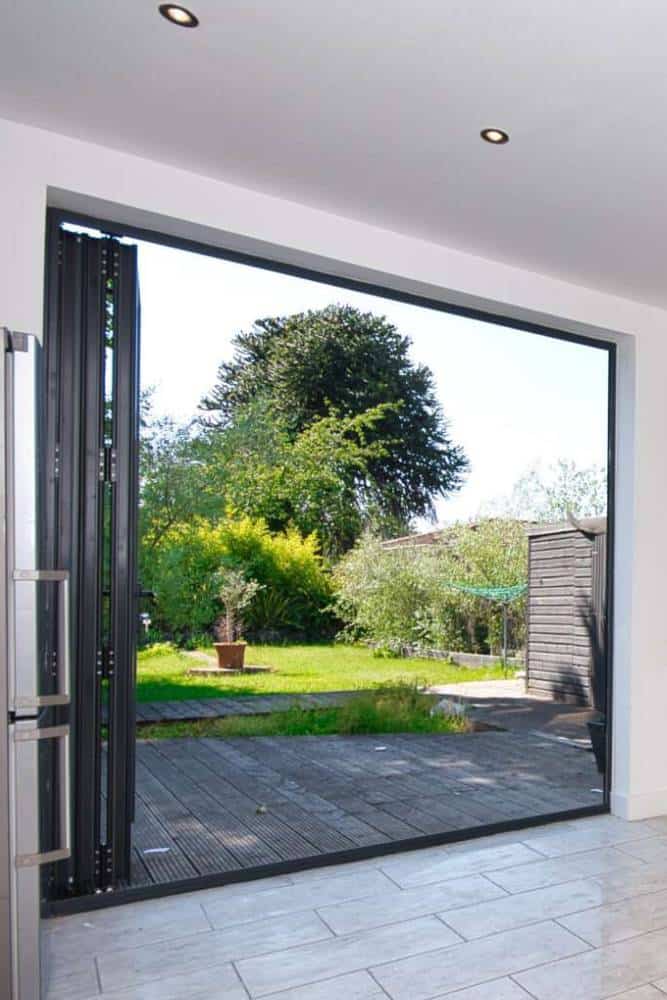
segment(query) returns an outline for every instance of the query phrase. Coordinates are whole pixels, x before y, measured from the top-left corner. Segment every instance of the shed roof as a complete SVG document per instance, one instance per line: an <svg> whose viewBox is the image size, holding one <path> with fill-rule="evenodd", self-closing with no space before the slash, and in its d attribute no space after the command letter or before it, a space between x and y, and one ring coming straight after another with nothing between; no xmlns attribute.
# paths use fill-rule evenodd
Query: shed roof
<svg viewBox="0 0 667 1000"><path fill-rule="evenodd" d="M539 525L530 525L526 527L527 534L531 537L535 537L548 535L572 533L580 531L585 533L598 534L606 533L607 529L607 519L605 515L601 517L574 519L549 524Z"/></svg>

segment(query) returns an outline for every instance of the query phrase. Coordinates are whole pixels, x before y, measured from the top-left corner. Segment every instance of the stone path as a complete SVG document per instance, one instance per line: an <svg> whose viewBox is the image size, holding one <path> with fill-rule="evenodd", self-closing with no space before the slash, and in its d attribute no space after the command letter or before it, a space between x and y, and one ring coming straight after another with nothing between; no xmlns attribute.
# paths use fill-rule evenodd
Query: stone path
<svg viewBox="0 0 667 1000"><path fill-rule="evenodd" d="M554 701L546 697L526 694L522 678L503 681L486 681L434 686L431 691L465 706L467 716L476 722L487 723L510 731L535 733L561 740L569 740L589 748L590 741L586 725L596 714L593 710Z"/></svg>

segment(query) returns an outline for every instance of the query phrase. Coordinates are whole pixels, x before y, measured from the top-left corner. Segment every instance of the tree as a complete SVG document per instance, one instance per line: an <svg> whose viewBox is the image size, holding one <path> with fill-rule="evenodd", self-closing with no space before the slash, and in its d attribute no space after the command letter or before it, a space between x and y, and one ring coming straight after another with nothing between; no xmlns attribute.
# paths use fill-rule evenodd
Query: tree
<svg viewBox="0 0 667 1000"><path fill-rule="evenodd" d="M150 398L142 399L142 420L139 462L140 484L139 528L143 551L153 549L173 525L187 520L200 512L204 469L197 453L197 443L191 426L177 424L172 418L164 417L153 419L150 412Z"/></svg>
<svg viewBox="0 0 667 1000"><path fill-rule="evenodd" d="M340 418L357 417L382 405L391 404L368 431L365 443L381 447L368 461L365 480L357 482L367 505L395 525L407 526L413 517L433 515L434 500L460 489L468 464L462 449L451 441L429 368L414 363L409 356L410 341L384 318L348 306L332 305L320 310L257 321L251 330L236 335L234 360L220 364L216 384L201 404L208 428L229 429L248 405L260 398L268 398L274 413L292 441L319 420L335 414Z"/></svg>
<svg viewBox="0 0 667 1000"><path fill-rule="evenodd" d="M384 418L391 404L384 404L354 417L340 417L334 413L314 421L292 439L266 400L260 399L238 411L235 422L223 430L206 430L198 441L198 454L206 473L195 507L203 516L216 517L215 504L223 501L223 508L263 519L272 531L282 531L292 524L304 535L316 534L326 557L336 558L350 547L369 521L377 522L365 490L370 462L382 454L382 442L372 440L376 424Z"/></svg>
<svg viewBox="0 0 667 1000"><path fill-rule="evenodd" d="M561 458L549 467L545 474L538 462L527 470L516 483L509 496L492 503L489 509L504 516L544 523L565 521L570 513L576 517L605 516L607 509L607 471L601 466L578 467L575 462Z"/></svg>
<svg viewBox="0 0 667 1000"><path fill-rule="evenodd" d="M218 595L223 609L223 614L219 616L214 627L216 637L220 643L236 643L242 636L244 625L242 613L252 602L262 587L256 579L247 579L242 570L223 566L219 572L219 591Z"/></svg>
<svg viewBox="0 0 667 1000"><path fill-rule="evenodd" d="M291 440L267 402L260 399L239 411L233 424L223 431L177 424L169 418L151 419L149 403L145 403L140 456L141 486L140 531L143 564L172 526L200 517L214 524L231 512L262 519L273 533L295 526L303 536L317 535L323 553L332 560L348 549L371 520L376 523L371 500L363 494L370 461L382 455L382 443L372 440L376 424L384 418L391 405L386 403L358 416L341 418L335 414L317 420Z"/></svg>

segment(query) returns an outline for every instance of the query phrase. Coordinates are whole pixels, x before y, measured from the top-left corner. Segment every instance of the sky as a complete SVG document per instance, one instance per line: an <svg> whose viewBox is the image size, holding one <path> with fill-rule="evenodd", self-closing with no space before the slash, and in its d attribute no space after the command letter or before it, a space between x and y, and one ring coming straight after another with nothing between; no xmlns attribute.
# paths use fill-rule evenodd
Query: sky
<svg viewBox="0 0 667 1000"><path fill-rule="evenodd" d="M452 440L463 446L471 467L463 489L435 505L439 524L475 517L486 505L510 493L518 478L537 462L545 470L561 457L583 466L607 466L607 353L603 350L562 341L367 294L150 243L139 243L141 306L141 386L155 386L154 413L186 422L197 415L199 401L213 386L219 363L233 356L233 334L250 328L255 319L320 308L333 303L347 304L385 316L412 342L411 357L431 369Z"/></svg>

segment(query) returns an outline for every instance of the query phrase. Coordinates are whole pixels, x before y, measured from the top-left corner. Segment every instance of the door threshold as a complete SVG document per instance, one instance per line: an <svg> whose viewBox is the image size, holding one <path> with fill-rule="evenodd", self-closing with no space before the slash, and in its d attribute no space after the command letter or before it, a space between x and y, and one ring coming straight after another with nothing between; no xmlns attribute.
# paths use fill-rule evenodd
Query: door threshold
<svg viewBox="0 0 667 1000"><path fill-rule="evenodd" d="M609 814L609 804L596 805L477 827L463 831L452 831L309 857L168 882L137 886L122 886L117 889L44 902L42 915L47 918L74 914L180 894L199 891L342 864L347 864L379 857L457 843L462 843L500 834L598 815Z"/></svg>

